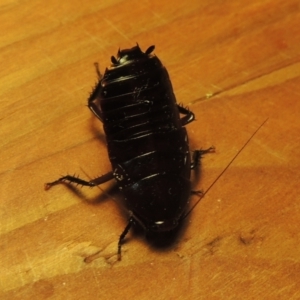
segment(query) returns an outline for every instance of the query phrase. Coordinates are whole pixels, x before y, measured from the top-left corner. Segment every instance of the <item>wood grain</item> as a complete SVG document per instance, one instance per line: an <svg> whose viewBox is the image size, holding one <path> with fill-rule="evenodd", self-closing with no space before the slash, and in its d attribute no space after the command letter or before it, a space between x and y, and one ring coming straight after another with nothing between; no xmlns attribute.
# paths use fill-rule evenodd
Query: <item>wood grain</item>
<svg viewBox="0 0 300 300"><path fill-rule="evenodd" d="M0 299L163 299L300 299L300 186L300 159L299 155L300 137L300 4L297 0L223 1L175 1L171 4L163 1L131 0L86 1L72 0L27 1L5 0L0 3L1 34L0 39L0 129ZM191 148L215 146L218 151L202 159L201 179L195 183L195 189L207 189L265 119L269 119L193 211L173 246L163 250L151 247L141 232L130 233L123 248L122 262L116 262L116 247L118 238L126 223L126 217L111 195L105 197L100 189L73 190L60 185L45 193L42 184L66 173L75 173L87 178L97 176L110 170L101 124L94 118L86 107L86 100L96 79L93 63L98 61L102 70L109 64L110 58L118 49L132 47L137 41L144 50L155 43L155 52L168 68L178 100L195 112L198 120L188 126Z"/></svg>

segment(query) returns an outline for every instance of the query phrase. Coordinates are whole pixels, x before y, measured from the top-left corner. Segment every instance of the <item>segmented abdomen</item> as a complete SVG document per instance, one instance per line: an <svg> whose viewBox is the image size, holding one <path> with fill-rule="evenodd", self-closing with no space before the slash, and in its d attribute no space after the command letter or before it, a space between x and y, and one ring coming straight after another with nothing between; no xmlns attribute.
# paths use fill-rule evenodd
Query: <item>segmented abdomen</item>
<svg viewBox="0 0 300 300"><path fill-rule="evenodd" d="M181 189L186 190L186 186L189 186L190 170L190 157L186 130L181 124L176 101L168 73L156 56L151 56L145 60L141 60L118 66L106 71L102 80L98 97L101 110L101 115L108 145L108 151L114 174L120 189L124 192L125 198L127 193L132 196L133 191L141 190L142 182L153 185L153 180L165 180L169 181L173 178L182 179L187 184ZM161 191L155 191L157 199ZM146 197L141 196L141 201Z"/></svg>
<svg viewBox="0 0 300 300"><path fill-rule="evenodd" d="M101 88L100 102L105 132L108 139L119 140L126 140L146 134L152 134L156 132L169 132L181 128L176 102L171 83L167 71L162 65L158 58L155 56L139 62L122 65L106 71L101 82L102 90Z"/></svg>

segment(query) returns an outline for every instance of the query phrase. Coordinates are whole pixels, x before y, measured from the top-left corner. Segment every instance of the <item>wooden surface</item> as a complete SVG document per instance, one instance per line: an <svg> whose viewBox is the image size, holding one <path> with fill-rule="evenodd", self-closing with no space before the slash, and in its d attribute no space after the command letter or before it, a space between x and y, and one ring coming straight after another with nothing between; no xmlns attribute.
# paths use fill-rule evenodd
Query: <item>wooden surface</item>
<svg viewBox="0 0 300 300"><path fill-rule="evenodd" d="M129 0L87 1L71 0L27 1L5 0L0 3L0 86L0 158L0 258L0 299L300 299L300 188L299 181L300 156L300 5L298 0L212 1L159 1ZM164 250L150 247L142 233L130 233L124 245L122 262L116 262L117 241L127 221L119 206L111 199L115 196L103 197L100 189L82 188L77 192L62 185L45 192L42 185L66 173L78 173L84 178L91 178L110 171L101 123L94 118L86 106L86 100L96 79L93 63L98 61L102 70L110 64L110 55L115 55L118 49L133 47L137 41L143 50L153 44L157 45L155 52L168 68L178 100L196 113L197 121L187 126L192 149L216 146L216 152L202 159L202 173L194 188L206 190L265 119L269 119L194 210L174 245Z"/></svg>

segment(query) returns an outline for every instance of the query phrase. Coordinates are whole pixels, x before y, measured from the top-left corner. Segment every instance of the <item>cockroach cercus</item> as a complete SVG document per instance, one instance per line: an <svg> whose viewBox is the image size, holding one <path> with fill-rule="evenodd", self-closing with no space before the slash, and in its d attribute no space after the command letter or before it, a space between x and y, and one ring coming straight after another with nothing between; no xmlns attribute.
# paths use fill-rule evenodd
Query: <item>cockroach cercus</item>
<svg viewBox="0 0 300 300"><path fill-rule="evenodd" d="M103 124L112 171L90 181L86 181L74 176L66 175L55 181L45 184L45 190L61 182L73 183L93 187L114 179L124 199L124 204L129 214L129 222L120 236L118 244L118 258L121 259L121 245L126 235L133 224L138 223L145 229L146 233L173 231L186 216L191 192L191 170L197 167L202 154L214 151L213 147L203 150L193 151L192 158L189 148L187 132L184 126L193 121L196 117L191 111L177 104L167 70L153 53L154 46L151 46L143 53L138 45L130 49L119 50L117 57L111 56L111 66L102 76L97 66L99 81L92 92L88 100L88 106L95 115Z"/></svg>

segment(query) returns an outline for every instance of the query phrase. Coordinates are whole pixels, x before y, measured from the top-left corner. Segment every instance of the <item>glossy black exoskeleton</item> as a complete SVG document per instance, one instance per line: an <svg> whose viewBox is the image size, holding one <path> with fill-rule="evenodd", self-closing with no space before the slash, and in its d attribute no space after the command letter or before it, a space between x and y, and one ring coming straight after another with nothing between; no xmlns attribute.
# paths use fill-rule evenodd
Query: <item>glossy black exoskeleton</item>
<svg viewBox="0 0 300 300"><path fill-rule="evenodd" d="M184 126L193 121L195 117L191 111L177 104L167 70L156 56L152 54L154 46L150 47L143 53L138 45L130 49L119 50L117 57L112 56L111 60L112 64L102 77L98 68L99 81L88 100L88 106L103 124L106 137L109 157L112 167L112 171L91 181L86 181L76 177L67 175L51 183L46 183L46 189L56 184L66 181L92 187L103 183L112 179L116 180L118 187L124 198L125 205L130 215L128 224L119 239L118 252L120 258L122 242L133 223L138 222L148 232L153 233L157 232L170 231L177 227L187 210L191 192L190 171L196 167L202 154L212 150L194 150L192 160L189 148L187 132Z"/></svg>

